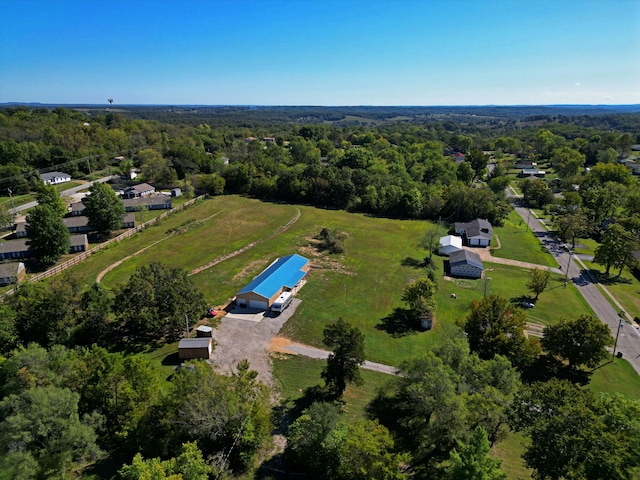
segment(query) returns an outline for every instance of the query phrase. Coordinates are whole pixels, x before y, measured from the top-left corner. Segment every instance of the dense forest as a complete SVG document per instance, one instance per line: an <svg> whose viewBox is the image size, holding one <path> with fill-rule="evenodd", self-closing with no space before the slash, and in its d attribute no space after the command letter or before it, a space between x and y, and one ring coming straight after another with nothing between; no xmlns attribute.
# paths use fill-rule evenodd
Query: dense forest
<svg viewBox="0 0 640 480"><path fill-rule="evenodd" d="M348 421L342 416L340 399L346 383L358 381L357 373L330 363L322 374L328 389L318 394L319 401L288 421L287 444L276 472L259 470L280 420L269 390L244 361L232 376L219 375L204 362L184 366L167 380L143 352L180 338L185 314L205 311L204 299L184 272L153 263L136 271L117 291L82 285L67 276L23 286L0 305L0 478L73 478L95 464L115 464L120 478L261 478L303 472L310 478L363 479L444 478L504 478L498 462L488 456L489 446L511 429L532 439L524 457L538 478L630 479L640 461L633 451L640 441L640 403L615 395L596 395L573 384L583 367L593 367L606 353L611 336L589 317L555 327L559 337L566 331L581 331L594 348L569 356L563 344L525 340L523 318L497 295L475 302L461 328L443 331L437 348L405 364L369 407L369 420ZM57 169L80 179L103 172L138 170L143 181L212 195L241 194L258 198L398 218L438 220L449 223L481 217L499 226L513 209L504 192L509 183L521 190L528 205L552 212L558 234L568 243L591 235L601 243L594 261L614 270L638 267L634 255L640 241L640 186L629 165L637 160L633 145L640 144L640 114L632 107L471 107L467 108L379 107L120 107L116 109L10 106L0 110L0 189L17 195L37 190L41 173ZM350 349L361 341L359 333L340 321L325 330L325 344L357 370L361 354ZM513 183L516 163L529 160L548 170L547 178L526 178ZM545 450L551 446L564 454L550 459ZM486 316L496 316L490 338ZM434 277L415 287L435 288ZM540 370L552 372L542 380Z"/></svg>

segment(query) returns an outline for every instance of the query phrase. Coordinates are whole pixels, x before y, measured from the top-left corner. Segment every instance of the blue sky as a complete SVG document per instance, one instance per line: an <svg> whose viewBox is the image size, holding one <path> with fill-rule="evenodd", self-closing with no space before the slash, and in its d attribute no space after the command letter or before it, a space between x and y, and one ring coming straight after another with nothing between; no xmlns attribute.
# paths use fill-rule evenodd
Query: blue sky
<svg viewBox="0 0 640 480"><path fill-rule="evenodd" d="M84 103L100 104L113 97L115 104L352 105L622 104L640 103L640 1L636 0L305 0L83 0L0 0L3 24L0 30L0 102Z"/></svg>

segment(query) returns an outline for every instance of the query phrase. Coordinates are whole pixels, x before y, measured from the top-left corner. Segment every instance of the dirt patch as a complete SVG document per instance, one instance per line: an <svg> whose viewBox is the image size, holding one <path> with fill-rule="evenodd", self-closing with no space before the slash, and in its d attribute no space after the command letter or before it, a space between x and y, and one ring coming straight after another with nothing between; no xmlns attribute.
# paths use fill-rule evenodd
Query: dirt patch
<svg viewBox="0 0 640 480"><path fill-rule="evenodd" d="M271 341L269 345L269 352L291 353L286 351L286 347L293 342L285 337L279 336L275 336Z"/></svg>

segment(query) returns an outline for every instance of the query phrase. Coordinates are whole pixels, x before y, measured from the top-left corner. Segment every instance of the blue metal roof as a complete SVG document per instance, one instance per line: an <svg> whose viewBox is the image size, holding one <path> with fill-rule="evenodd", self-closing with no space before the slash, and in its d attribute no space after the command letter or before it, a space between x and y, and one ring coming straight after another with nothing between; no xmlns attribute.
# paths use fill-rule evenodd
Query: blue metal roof
<svg viewBox="0 0 640 480"><path fill-rule="evenodd" d="M283 288L281 287L293 288L307 273L301 269L309 262L309 260L297 254L291 255L279 258L241 290L237 293L243 293L252 292L260 295L266 298L271 298Z"/></svg>

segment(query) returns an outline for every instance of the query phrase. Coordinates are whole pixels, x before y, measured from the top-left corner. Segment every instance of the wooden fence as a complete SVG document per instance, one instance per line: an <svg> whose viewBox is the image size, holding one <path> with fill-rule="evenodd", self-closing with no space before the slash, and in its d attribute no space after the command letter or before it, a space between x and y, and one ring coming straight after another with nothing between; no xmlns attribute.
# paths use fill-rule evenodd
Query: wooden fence
<svg viewBox="0 0 640 480"><path fill-rule="evenodd" d="M93 254L115 243L117 243L131 236L165 218L192 205L197 201L208 197L205 194L189 200L181 205L173 208L133 228L129 229L121 234L109 240L95 246L84 252L78 254L66 261L56 265L42 273L29 277L26 281L33 283L58 274L67 269L83 261ZM0 298L1 299L13 293L17 287L14 288L4 293Z"/></svg>

